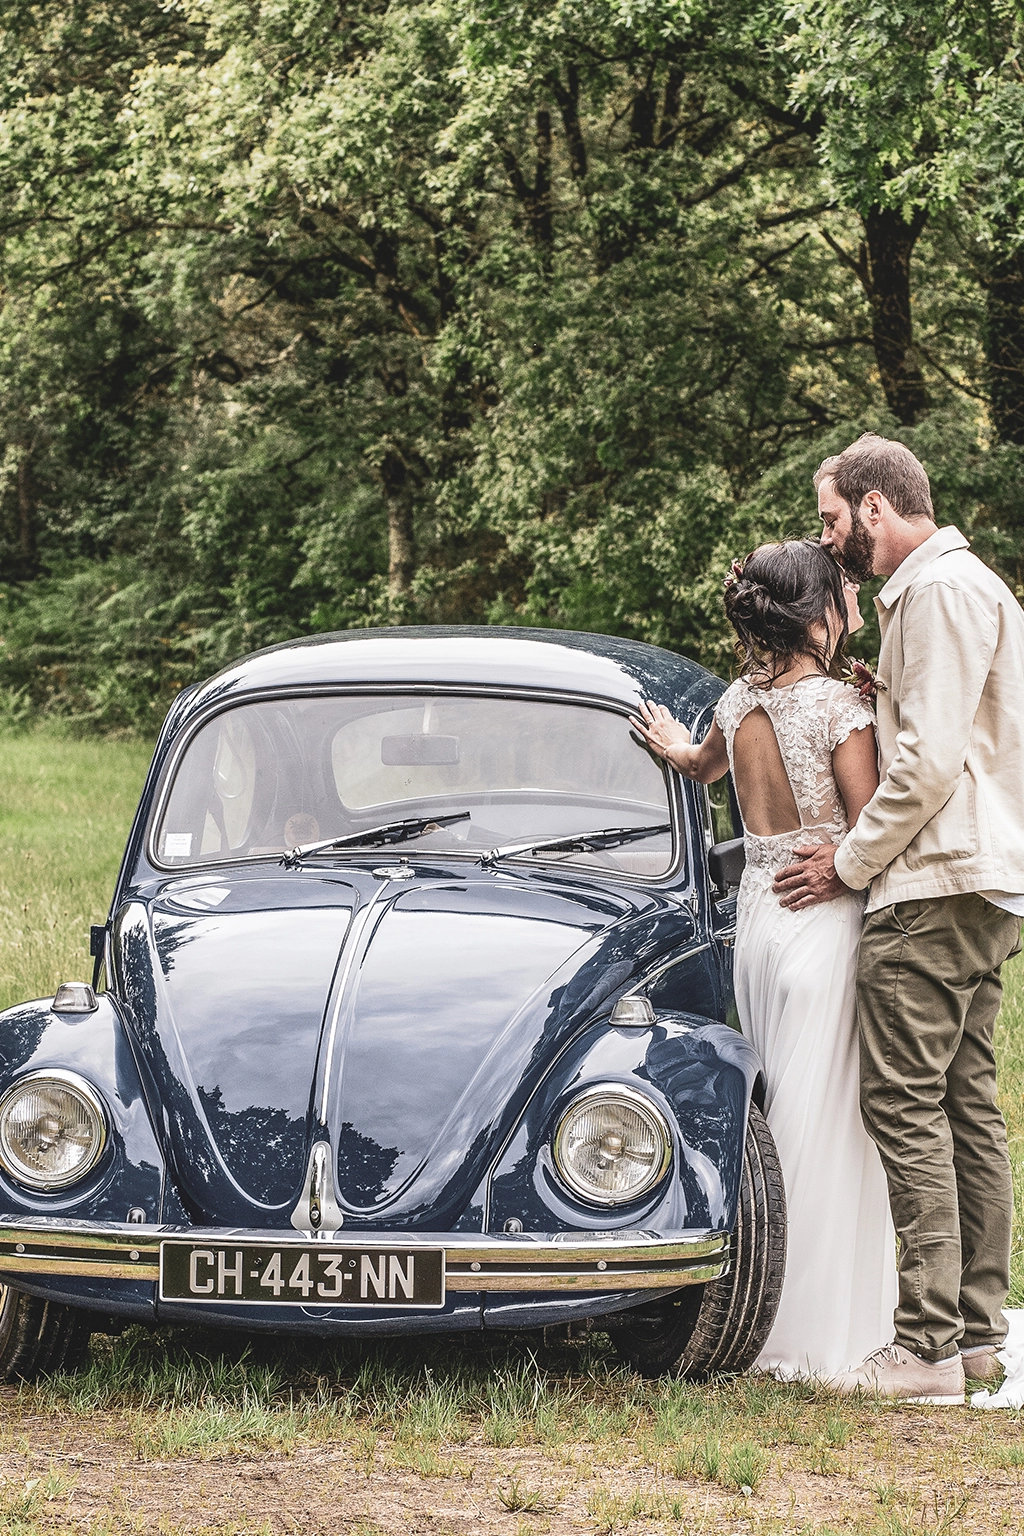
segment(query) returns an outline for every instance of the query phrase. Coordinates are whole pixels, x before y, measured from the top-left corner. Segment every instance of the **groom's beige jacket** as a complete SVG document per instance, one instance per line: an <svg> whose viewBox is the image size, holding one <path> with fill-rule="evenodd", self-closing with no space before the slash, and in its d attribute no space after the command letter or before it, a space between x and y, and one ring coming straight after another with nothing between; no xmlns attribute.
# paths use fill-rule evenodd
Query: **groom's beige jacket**
<svg viewBox="0 0 1024 1536"><path fill-rule="evenodd" d="M877 705L881 783L836 854L836 871L850 888L870 886L869 912L905 900L987 890L1024 894L1024 612L1006 585L969 551L968 542L955 527L943 527L908 556L875 598L881 630Z"/></svg>

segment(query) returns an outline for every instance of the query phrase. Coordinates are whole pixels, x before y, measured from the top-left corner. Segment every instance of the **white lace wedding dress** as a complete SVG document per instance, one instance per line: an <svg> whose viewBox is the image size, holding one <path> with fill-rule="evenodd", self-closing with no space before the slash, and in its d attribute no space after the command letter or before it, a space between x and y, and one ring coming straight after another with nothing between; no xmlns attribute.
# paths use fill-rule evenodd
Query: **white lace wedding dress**
<svg viewBox="0 0 1024 1536"><path fill-rule="evenodd" d="M809 677L787 686L762 691L739 679L723 695L715 712L733 764L734 733L751 710L760 707L770 719L801 822L800 830L767 837L745 834L746 867L739 890L735 970L736 1001L742 1029L761 1057L767 1081L766 1116L779 1152L787 1192L789 1231L786 1273L779 1312L757 1367L783 1377L826 1376L849 1366L892 1338L897 1289L894 1232L880 1159L861 1123L854 981L864 901L857 892L795 913L781 907L771 885L778 870L793 862L797 846L840 841L848 829L844 805L832 771L831 752L855 730L874 724L873 712L849 685L824 677Z"/></svg>

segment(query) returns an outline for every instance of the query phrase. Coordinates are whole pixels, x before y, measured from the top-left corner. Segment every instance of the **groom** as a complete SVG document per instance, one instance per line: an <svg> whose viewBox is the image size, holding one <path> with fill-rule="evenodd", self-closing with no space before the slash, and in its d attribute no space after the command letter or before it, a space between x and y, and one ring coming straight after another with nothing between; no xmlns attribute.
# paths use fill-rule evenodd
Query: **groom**
<svg viewBox="0 0 1024 1536"><path fill-rule="evenodd" d="M926 471L905 445L867 433L841 454L824 462L816 475L823 544L834 551L852 580L889 577L876 600L881 632L878 709L881 784L841 846L798 850L801 862L780 872L775 887L784 906L799 908L869 887L857 982L862 1115L885 1168L900 1251L895 1341L832 1383L837 1389L944 1403L964 1401L965 1375L978 1383L997 1375L1009 1274L1012 1190L1004 1122L995 1102L994 1024L1001 999L1000 965L1017 950L1024 907L1024 613L1007 586L968 550L968 542L954 526L936 527Z"/></svg>

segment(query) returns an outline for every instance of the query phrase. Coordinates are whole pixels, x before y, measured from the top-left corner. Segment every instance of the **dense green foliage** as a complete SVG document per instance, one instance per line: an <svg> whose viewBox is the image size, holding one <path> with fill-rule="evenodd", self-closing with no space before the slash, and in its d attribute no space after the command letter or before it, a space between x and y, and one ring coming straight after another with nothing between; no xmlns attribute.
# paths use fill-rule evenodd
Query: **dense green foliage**
<svg viewBox="0 0 1024 1536"><path fill-rule="evenodd" d="M43 709L106 728L153 728L175 688L254 647L313 630L398 622L505 622L593 628L664 642L721 667L729 651L718 600L728 560L765 534L814 528L809 477L819 459L868 426L904 437L932 471L939 506L1019 588L1024 467L1024 101L1019 8L1007 0L849 7L834 0L461 0L8 0L0 20L0 556L0 690L12 718Z"/></svg>

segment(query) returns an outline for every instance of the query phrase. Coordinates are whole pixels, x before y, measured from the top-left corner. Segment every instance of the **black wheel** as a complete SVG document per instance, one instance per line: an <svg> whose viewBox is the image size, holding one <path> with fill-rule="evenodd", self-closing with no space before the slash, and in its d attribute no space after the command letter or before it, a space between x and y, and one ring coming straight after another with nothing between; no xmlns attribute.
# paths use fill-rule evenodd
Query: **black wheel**
<svg viewBox="0 0 1024 1536"><path fill-rule="evenodd" d="M733 1237L731 1271L718 1280L680 1291L662 1303L620 1314L621 1325L607 1328L618 1355L646 1377L675 1374L699 1380L716 1373L741 1373L753 1364L768 1337L778 1307L785 1271L786 1249L786 1206L782 1171L772 1136L759 1109L750 1105L737 1224Z"/></svg>
<svg viewBox="0 0 1024 1536"><path fill-rule="evenodd" d="M6 1285L0 1285L0 1381L32 1380L41 1375L77 1369L84 1359L93 1325L90 1314L78 1309L30 1296Z"/></svg>

